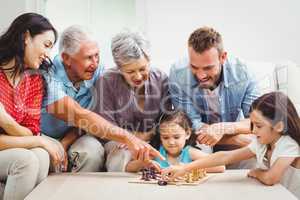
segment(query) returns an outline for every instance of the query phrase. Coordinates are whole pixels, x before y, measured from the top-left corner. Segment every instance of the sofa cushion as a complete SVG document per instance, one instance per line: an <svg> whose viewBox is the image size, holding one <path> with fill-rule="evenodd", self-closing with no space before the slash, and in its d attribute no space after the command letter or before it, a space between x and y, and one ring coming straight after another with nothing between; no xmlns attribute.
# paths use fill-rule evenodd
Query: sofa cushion
<svg viewBox="0 0 300 200"><path fill-rule="evenodd" d="M275 63L267 62L247 61L246 63L248 67L250 72L253 73L258 82L258 84L262 94L273 91L277 89L276 87L275 70L276 66Z"/></svg>
<svg viewBox="0 0 300 200"><path fill-rule="evenodd" d="M298 82L300 78L300 66L298 66L294 63L290 62L283 62L285 63L280 63L276 65L276 79L278 90L283 92L287 94L295 105L299 115L300 112L300 90L298 84Z"/></svg>

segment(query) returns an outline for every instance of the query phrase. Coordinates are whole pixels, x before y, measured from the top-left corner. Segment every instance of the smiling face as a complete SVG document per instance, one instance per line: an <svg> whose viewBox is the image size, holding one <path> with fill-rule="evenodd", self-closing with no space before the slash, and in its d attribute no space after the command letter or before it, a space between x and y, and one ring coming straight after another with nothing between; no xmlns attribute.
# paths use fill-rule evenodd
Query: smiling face
<svg viewBox="0 0 300 200"><path fill-rule="evenodd" d="M280 138L283 128L281 122L279 122L273 126L270 120L263 116L261 112L257 110L253 110L250 115L250 119L253 127L252 133L255 134L259 143L268 145L268 144L272 145L276 143L276 141Z"/></svg>
<svg viewBox="0 0 300 200"><path fill-rule="evenodd" d="M143 58L138 59L131 63L120 67L120 70L126 82L133 88L135 88L140 87L144 85L149 76L149 62L145 57L141 57Z"/></svg>
<svg viewBox="0 0 300 200"><path fill-rule="evenodd" d="M30 33L28 32L25 33L25 50L24 59L25 67L28 68L34 69L38 69L42 62L44 60L49 57L50 51L52 48L55 41L55 36L53 31L49 30L42 33L34 36L35 37L31 37Z"/></svg>
<svg viewBox="0 0 300 200"><path fill-rule="evenodd" d="M187 139L188 140L190 136L188 133L187 134L184 128L175 123L162 123L160 126L160 139L163 146L167 152L169 156L176 157L178 157L180 154L185 145Z"/></svg>
<svg viewBox="0 0 300 200"><path fill-rule="evenodd" d="M78 52L73 55L70 55L66 53L62 53L62 56L63 62L66 68L67 72L69 78L73 83L92 79L93 76L98 66L99 62L99 50L97 42L93 41L82 41L80 45L80 48Z"/></svg>
<svg viewBox="0 0 300 200"><path fill-rule="evenodd" d="M189 57L191 70L194 75L198 81L199 83L199 87L205 89L212 89L216 87L218 82L220 78L222 66L223 65L225 61L227 56L226 52L223 52L220 56L218 50L214 47L211 48L201 53L197 53L193 48L194 47L189 47L188 51L189 53Z"/></svg>

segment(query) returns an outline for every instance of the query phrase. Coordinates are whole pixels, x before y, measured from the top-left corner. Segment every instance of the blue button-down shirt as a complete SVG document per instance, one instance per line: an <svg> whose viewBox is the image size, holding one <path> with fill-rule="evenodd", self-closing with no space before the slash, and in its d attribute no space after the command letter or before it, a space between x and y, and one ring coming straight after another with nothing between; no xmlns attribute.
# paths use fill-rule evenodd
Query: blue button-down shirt
<svg viewBox="0 0 300 200"><path fill-rule="evenodd" d="M222 80L219 85L219 89L220 117L222 122L235 122L249 116L250 107L252 103L259 95L259 91L257 82L252 74L248 70L245 64L236 58L228 58L223 65ZM172 65L170 72L169 83L170 83L169 87L173 105L177 108L183 109L192 121L193 127L195 129L199 129L204 123L208 123L210 112L208 104L206 100L204 91L199 86L197 78L192 74L188 58L185 58Z"/></svg>
<svg viewBox="0 0 300 200"><path fill-rule="evenodd" d="M44 76L47 83L47 93L43 100L43 105L42 114L41 127L42 133L51 137L58 139L63 137L65 133L71 126L65 122L56 118L51 114L47 113L46 109L47 105L49 105L67 96L71 97L73 99L83 107L89 109L93 102L92 87L93 89L94 84L99 77L103 70L103 67L98 67L94 74L92 79L88 80L82 81L78 89L74 87L73 83L69 79L67 75L63 64L61 60L60 56L56 56L53 61L54 65L54 70Z"/></svg>

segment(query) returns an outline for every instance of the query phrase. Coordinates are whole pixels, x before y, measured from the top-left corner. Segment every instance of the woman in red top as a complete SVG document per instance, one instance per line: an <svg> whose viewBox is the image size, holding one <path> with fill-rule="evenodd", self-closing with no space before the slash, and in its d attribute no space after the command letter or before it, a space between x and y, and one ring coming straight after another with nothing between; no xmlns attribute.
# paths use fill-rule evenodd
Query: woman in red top
<svg viewBox="0 0 300 200"><path fill-rule="evenodd" d="M5 33L0 36L0 199L9 200L21 200L39 183L47 176L49 167L49 154L51 159L58 160L60 156L58 146L48 139L40 136L40 116L42 99L44 91L43 80L40 72L47 71L51 65L48 55L57 38L57 32L47 19L38 14L32 13L26 13L16 18Z"/></svg>

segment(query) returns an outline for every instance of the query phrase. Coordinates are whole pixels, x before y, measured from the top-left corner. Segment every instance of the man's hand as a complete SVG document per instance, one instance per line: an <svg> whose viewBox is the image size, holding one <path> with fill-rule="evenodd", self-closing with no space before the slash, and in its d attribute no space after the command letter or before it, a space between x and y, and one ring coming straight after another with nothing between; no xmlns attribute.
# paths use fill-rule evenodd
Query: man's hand
<svg viewBox="0 0 300 200"><path fill-rule="evenodd" d="M204 144L209 146L213 146L217 144L222 138L224 134L224 131L222 130L222 126L219 125L222 123L218 123L218 124L207 125L203 125L200 130L196 131L196 134L199 134L197 138L197 140L200 144Z"/></svg>
<svg viewBox="0 0 300 200"><path fill-rule="evenodd" d="M126 144L128 148L132 153L133 157L133 159L140 160L147 162L152 158L157 157L161 159L161 160L165 160L165 158L155 149L152 146L138 138L131 134L127 134L126 139Z"/></svg>

